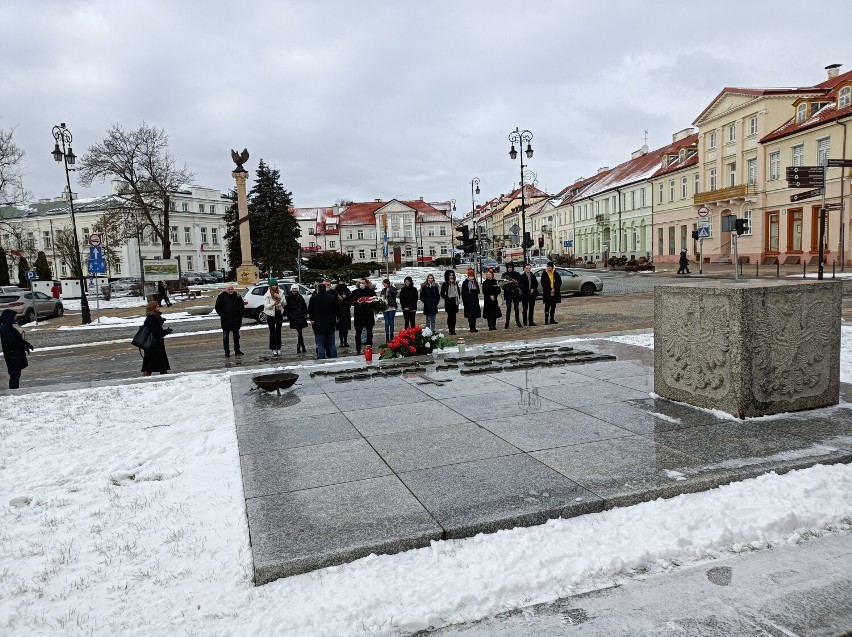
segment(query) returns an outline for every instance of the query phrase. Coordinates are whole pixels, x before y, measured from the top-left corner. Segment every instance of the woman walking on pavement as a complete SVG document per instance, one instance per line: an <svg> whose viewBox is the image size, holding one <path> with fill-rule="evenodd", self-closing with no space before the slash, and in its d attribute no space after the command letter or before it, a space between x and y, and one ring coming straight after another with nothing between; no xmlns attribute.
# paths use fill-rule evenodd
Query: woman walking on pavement
<svg viewBox="0 0 852 637"><path fill-rule="evenodd" d="M159 301L159 304L161 307L164 301L168 307L173 306L170 300L166 289L162 281L159 281L157 285L157 293Z"/></svg>
<svg viewBox="0 0 852 637"><path fill-rule="evenodd" d="M297 330L297 354L306 352L303 336L303 329L308 326L308 315L307 304L299 291L298 286L292 285L290 289L290 294L285 309L288 319L290 328ZM323 286L323 294L325 288Z"/></svg>
<svg viewBox="0 0 852 637"><path fill-rule="evenodd" d="M433 333L436 331L436 321L440 296L440 291L435 281L434 275L428 274L420 290L420 299L423 304L423 310L425 317L426 327L430 329Z"/></svg>
<svg viewBox="0 0 852 637"><path fill-rule="evenodd" d="M285 310L286 300L279 288L277 278L271 277L268 281L269 287L264 297L264 310L266 317L267 326L269 330L269 348L272 352L272 356L279 356L282 342L281 337L281 332Z"/></svg>
<svg viewBox="0 0 852 637"><path fill-rule="evenodd" d="M676 274L691 274L688 267L689 261L686 249L682 249L680 253L679 264L679 268Z"/></svg>
<svg viewBox="0 0 852 637"><path fill-rule="evenodd" d="M484 297L484 302L483 315L487 320L489 330L496 330L496 320L502 316L500 308L500 287L498 282L495 278L493 269L489 267L482 285Z"/></svg>
<svg viewBox="0 0 852 637"><path fill-rule="evenodd" d="M351 305L350 301L351 293L344 279L339 279L335 288L329 291L337 296L338 304L338 315L337 330L339 335L340 347L349 347L348 340L348 333L351 328Z"/></svg>
<svg viewBox="0 0 852 637"><path fill-rule="evenodd" d="M24 339L24 331L16 324L17 316L15 310L7 309L0 312L0 343L9 375L9 390L18 389L22 370L28 366L27 352L34 349L32 345Z"/></svg>
<svg viewBox="0 0 852 637"><path fill-rule="evenodd" d="M152 347L145 352L143 358L142 375L146 377L155 372L166 374L170 371L170 367L165 348L164 337L172 333L173 329L163 327L165 320L161 315L159 301L149 301L146 307L146 317L144 322L153 336Z"/></svg>
<svg viewBox="0 0 852 637"><path fill-rule="evenodd" d="M445 273L445 281L441 287L441 298L444 299L444 305L447 316L447 322L448 330L450 335L455 335L456 322L461 294L456 278L455 272L448 269Z"/></svg>
<svg viewBox="0 0 852 637"><path fill-rule="evenodd" d="M480 287L475 278L475 272L471 267L467 271L467 277L461 286L461 292L464 309L464 316L468 319L469 325L469 331L473 333L478 332L476 328L476 320L482 315L479 303Z"/></svg>
<svg viewBox="0 0 852 637"><path fill-rule="evenodd" d="M367 345L372 346L373 342L373 331L375 320L375 313L372 308L366 306L362 303L358 303L358 299L363 298L370 298L375 296L375 292L367 278L359 278L358 288L350 296L353 306L356 352L356 354L360 354L362 345Z"/></svg>
<svg viewBox="0 0 852 637"><path fill-rule="evenodd" d="M386 342L391 341L395 334L395 316L397 309L397 299L398 291L388 278L383 280L383 288L380 295L388 304L388 308L383 312L386 338Z"/></svg>
<svg viewBox="0 0 852 637"><path fill-rule="evenodd" d="M413 285L413 281L410 276L406 276L404 280L404 284L399 293L399 303L402 309L404 320L404 326L406 329L415 326L415 319L418 301L418 294L416 289Z"/></svg>

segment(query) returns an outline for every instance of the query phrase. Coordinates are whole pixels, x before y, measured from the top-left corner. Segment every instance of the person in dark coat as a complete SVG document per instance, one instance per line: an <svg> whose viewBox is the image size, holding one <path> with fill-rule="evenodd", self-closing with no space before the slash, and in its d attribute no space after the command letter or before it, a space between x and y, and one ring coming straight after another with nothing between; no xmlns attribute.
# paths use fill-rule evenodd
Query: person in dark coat
<svg viewBox="0 0 852 637"><path fill-rule="evenodd" d="M468 319L470 332L479 332L476 328L476 320L482 315L479 303L480 287L475 277L475 272L471 267L467 271L467 278L462 282L461 289L461 294L464 307L464 316Z"/></svg>
<svg viewBox="0 0 852 637"><path fill-rule="evenodd" d="M386 338L386 342L391 341L395 334L395 317L398 305L397 301L398 291L395 287L388 278L383 280L383 287L379 295L388 303L388 308L383 312Z"/></svg>
<svg viewBox="0 0 852 637"><path fill-rule="evenodd" d="M520 284L521 274L515 271L514 263L508 263L506 266L506 271L501 278L505 280L513 280L517 285L517 287L503 287L503 294L507 309L505 325L505 329L509 328L512 310L514 306L515 319L517 326L521 328L521 322L519 314L519 308L521 295L520 290Z"/></svg>
<svg viewBox="0 0 852 637"><path fill-rule="evenodd" d="M242 297L236 294L234 285L228 284L225 290L217 296L214 309L220 318L220 324L223 334L223 346L226 357L230 357L229 334L233 333L234 352L237 357L245 355L240 349L240 330L244 312L244 303Z"/></svg>
<svg viewBox="0 0 852 637"><path fill-rule="evenodd" d="M420 289L419 299L423 304L423 311L425 318L426 327L430 329L433 333L436 331L436 321L440 299L440 290L436 283L434 275L428 274Z"/></svg>
<svg viewBox="0 0 852 637"><path fill-rule="evenodd" d="M532 273L530 264L525 264L523 273L520 276L520 289L523 317L523 326L537 326L534 322L534 314L535 302L539 289L539 284L536 275Z"/></svg>
<svg viewBox="0 0 852 637"><path fill-rule="evenodd" d="M484 298L483 316L487 320L489 330L496 330L496 320L502 316L500 308L500 286L494 274L494 270L490 267L483 282L482 287Z"/></svg>
<svg viewBox="0 0 852 637"><path fill-rule="evenodd" d="M559 274L555 269L553 262L548 262L545 270L541 275L540 279L544 309L544 315L545 326L549 323L556 324L555 315L556 304L561 303L561 278Z"/></svg>
<svg viewBox="0 0 852 637"><path fill-rule="evenodd" d="M306 349L303 338L303 329L308 326L308 318L307 305L303 297L300 293L297 285L291 286L287 304L285 308L285 312L288 319L290 328L297 331L297 353L305 353ZM326 290L325 284L322 284L322 291L317 290L317 294L324 294Z"/></svg>
<svg viewBox="0 0 852 637"><path fill-rule="evenodd" d="M444 306L447 317L447 322L448 330L450 335L455 335L457 315L461 298L461 292L456 277L455 272L448 269L445 273L445 281L441 287L441 297L444 301Z"/></svg>
<svg viewBox="0 0 852 637"><path fill-rule="evenodd" d="M404 328L415 327L415 318L418 305L418 294L417 290L413 285L413 281L411 276L405 277L403 286L399 292L399 303L403 313L404 321Z"/></svg>
<svg viewBox="0 0 852 637"><path fill-rule="evenodd" d="M168 307L172 307L172 304L168 296L167 290L162 281L159 281L157 285L157 293L159 301L159 304L161 307L164 301Z"/></svg>
<svg viewBox="0 0 852 637"><path fill-rule="evenodd" d="M170 371L170 366L165 349L164 338L174 330L163 327L165 320L161 315L159 301L150 301L146 307L146 317L144 323L150 331L153 337L152 347L143 354L142 376L150 376L154 371L164 375Z"/></svg>
<svg viewBox="0 0 852 637"><path fill-rule="evenodd" d="M679 264L679 268L676 274L691 274L688 267L689 261L686 249L682 249L680 253Z"/></svg>
<svg viewBox="0 0 852 637"><path fill-rule="evenodd" d="M332 358L337 358L337 350L335 344L335 334L340 314L338 294L327 294L325 284L318 284L317 293L312 295L307 305L307 314L312 326L315 338L317 359Z"/></svg>
<svg viewBox="0 0 852 637"><path fill-rule="evenodd" d="M25 339L23 331L17 324L17 313L11 309L5 309L0 314L0 343L9 375L9 390L18 389L22 370L28 366L27 353L35 348Z"/></svg>
<svg viewBox="0 0 852 637"><path fill-rule="evenodd" d="M340 341L340 347L349 347L348 340L348 333L351 328L351 303L350 301L351 293L344 279L339 279L335 288L329 291L335 295L338 302L338 314L337 329Z"/></svg>
<svg viewBox="0 0 852 637"><path fill-rule="evenodd" d="M360 354L362 346L368 345L372 346L373 340L373 330L375 322L375 313L373 309L358 303L358 299L376 297L375 291L371 286L369 280L365 278L359 279L358 287L350 296L353 306L353 313L355 334L356 354ZM366 339L363 339L362 329L366 331Z"/></svg>

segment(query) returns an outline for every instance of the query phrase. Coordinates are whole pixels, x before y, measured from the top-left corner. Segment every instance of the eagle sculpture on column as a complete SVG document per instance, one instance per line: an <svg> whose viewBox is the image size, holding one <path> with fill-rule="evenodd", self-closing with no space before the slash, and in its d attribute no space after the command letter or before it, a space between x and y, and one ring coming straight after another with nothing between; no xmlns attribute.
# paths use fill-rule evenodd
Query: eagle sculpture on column
<svg viewBox="0 0 852 637"><path fill-rule="evenodd" d="M231 155L232 159L235 163L237 165L235 171L238 172L248 172L244 169L243 164L248 161L249 157L249 153L245 147L239 155L234 149L231 149Z"/></svg>

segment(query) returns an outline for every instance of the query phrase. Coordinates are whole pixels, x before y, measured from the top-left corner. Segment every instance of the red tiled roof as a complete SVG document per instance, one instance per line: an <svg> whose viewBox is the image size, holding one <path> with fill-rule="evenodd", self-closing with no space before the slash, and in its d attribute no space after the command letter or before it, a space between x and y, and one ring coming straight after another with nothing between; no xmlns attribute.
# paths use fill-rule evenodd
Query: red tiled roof
<svg viewBox="0 0 852 637"><path fill-rule="evenodd" d="M375 223L375 212L380 208L384 206L388 202L366 202L364 203L354 203L348 206L341 214L341 225L363 225Z"/></svg>
<svg viewBox="0 0 852 637"><path fill-rule="evenodd" d="M783 124L763 137L759 143L764 143L782 138L786 136L826 124L848 116L852 115L852 105L837 110L838 87L842 84L844 85L852 83L852 71L848 71L817 86L824 86L823 90L816 101L828 101L829 104L810 117L798 123L795 114Z"/></svg>
<svg viewBox="0 0 852 637"><path fill-rule="evenodd" d="M674 144L673 152L668 154L674 155L678 155L677 159L668 163L665 167L662 167L654 173L654 177L660 176L698 165L697 141L698 139L698 134L693 134L680 140ZM682 148L687 148L686 158L682 161L680 160L679 153ZM690 150L695 151L691 155ZM661 160L663 153L660 153Z"/></svg>

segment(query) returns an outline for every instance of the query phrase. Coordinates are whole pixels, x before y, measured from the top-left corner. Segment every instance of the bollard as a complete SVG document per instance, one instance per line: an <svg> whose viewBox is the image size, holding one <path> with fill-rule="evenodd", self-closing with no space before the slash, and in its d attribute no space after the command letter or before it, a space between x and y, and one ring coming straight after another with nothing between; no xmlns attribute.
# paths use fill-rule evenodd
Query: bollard
<svg viewBox="0 0 852 637"><path fill-rule="evenodd" d="M741 277L743 274L743 266L742 262L738 262L739 274Z"/></svg>
<svg viewBox="0 0 852 637"><path fill-rule="evenodd" d="M756 262L756 277L759 277L759 262Z"/></svg>
<svg viewBox="0 0 852 637"><path fill-rule="evenodd" d="M835 270L836 262L834 259L832 262L832 279L836 278L835 277Z"/></svg>
<svg viewBox="0 0 852 637"><path fill-rule="evenodd" d="M806 260L803 260L803 279L807 278L806 277L806 268L807 264Z"/></svg>
<svg viewBox="0 0 852 637"><path fill-rule="evenodd" d="M776 278L779 278L780 276L780 261L777 261L776 264Z"/></svg>

